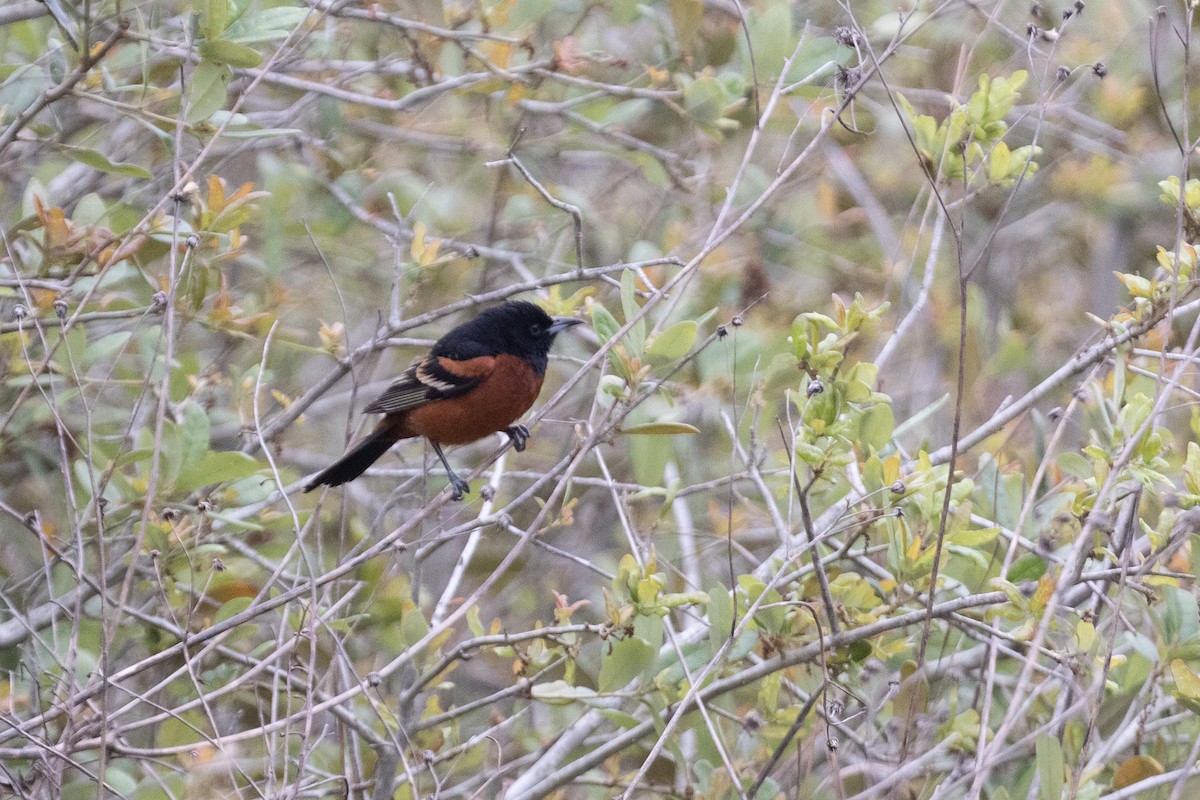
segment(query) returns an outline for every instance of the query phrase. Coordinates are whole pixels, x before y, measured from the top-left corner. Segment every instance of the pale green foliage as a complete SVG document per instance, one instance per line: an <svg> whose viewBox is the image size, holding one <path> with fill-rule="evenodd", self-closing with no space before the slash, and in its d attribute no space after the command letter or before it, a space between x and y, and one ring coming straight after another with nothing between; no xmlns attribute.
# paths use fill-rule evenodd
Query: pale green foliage
<svg viewBox="0 0 1200 800"><path fill-rule="evenodd" d="M939 180L960 181L972 184L980 180L979 166L986 165L981 178L988 183L1009 187L1020 178L1033 175L1039 167L1034 159L1041 152L1039 147L1027 145L1012 149L1003 140L1008 128L1006 119L1027 78L1026 71L1017 71L1008 76L992 77L986 74L980 76L978 88L964 105L955 103L951 113L939 122L931 116L918 114L902 93L899 100L911 123L917 146L927 170Z"/></svg>
<svg viewBox="0 0 1200 800"><path fill-rule="evenodd" d="M749 798L981 797L1091 800L1116 791L1197 794L1191 771L1200 699L1200 629L1192 554L1200 502L1195 316L1200 180L1153 172L1179 163L1194 67L1166 35L1148 72L1145 10L1118 3L1030 21L1028 5L830 4L761 0L729 6L692 0L304 3L287 0L170 0L144 5L52 2L0 6L0 635L0 783L28 797L380 797ZM510 296L586 320L556 341L522 453L501 436L446 451L473 493L451 504L440 463L420 441L404 441L347 487L303 495L301 485L372 424L358 409L449 327Z"/></svg>

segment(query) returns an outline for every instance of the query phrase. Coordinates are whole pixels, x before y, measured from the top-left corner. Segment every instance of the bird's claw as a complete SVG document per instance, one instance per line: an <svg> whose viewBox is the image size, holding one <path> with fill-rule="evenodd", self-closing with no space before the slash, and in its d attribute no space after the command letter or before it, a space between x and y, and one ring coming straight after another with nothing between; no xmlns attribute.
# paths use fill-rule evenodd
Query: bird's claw
<svg viewBox="0 0 1200 800"><path fill-rule="evenodd" d="M512 443L514 448L517 452L523 452L530 434L529 430L526 426L518 424L510 426L505 430Z"/></svg>
<svg viewBox="0 0 1200 800"><path fill-rule="evenodd" d="M457 501L462 501L464 494L470 493L470 486L468 482L455 474L449 475L449 484L451 491L452 500Z"/></svg>

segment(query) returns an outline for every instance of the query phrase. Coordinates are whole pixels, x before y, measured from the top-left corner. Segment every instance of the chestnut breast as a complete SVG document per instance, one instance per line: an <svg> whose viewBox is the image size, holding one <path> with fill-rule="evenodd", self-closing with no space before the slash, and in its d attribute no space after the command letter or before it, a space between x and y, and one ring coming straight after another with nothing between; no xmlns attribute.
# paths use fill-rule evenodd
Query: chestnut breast
<svg viewBox="0 0 1200 800"><path fill-rule="evenodd" d="M403 429L406 437L423 436L438 444L464 444L504 430L522 416L532 405L540 393L544 375L538 373L522 358L508 354L499 354L493 357L474 359L456 364L459 374L467 373L462 367L474 361L481 374L487 361L493 362L482 382L462 396L438 401L413 409L404 416Z"/></svg>

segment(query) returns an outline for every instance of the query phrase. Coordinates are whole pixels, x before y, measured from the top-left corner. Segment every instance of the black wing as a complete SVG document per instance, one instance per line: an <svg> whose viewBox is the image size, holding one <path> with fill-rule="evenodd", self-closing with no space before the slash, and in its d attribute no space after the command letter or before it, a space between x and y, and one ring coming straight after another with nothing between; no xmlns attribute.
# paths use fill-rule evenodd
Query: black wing
<svg viewBox="0 0 1200 800"><path fill-rule="evenodd" d="M479 385L491 370L494 358L486 356L459 362L449 359L427 355L417 359L377 398L364 409L364 413L392 413L410 410L431 402L460 396Z"/></svg>

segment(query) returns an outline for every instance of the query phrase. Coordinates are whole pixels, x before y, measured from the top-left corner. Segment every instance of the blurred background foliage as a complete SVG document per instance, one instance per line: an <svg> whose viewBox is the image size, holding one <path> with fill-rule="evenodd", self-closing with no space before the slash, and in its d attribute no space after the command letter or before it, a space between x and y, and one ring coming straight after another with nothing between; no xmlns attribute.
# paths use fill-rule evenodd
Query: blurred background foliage
<svg viewBox="0 0 1200 800"><path fill-rule="evenodd" d="M1190 5L824 2L502 0L494 2L298 0L11 0L0 11L0 780L16 797L1038 797L1180 797L1196 791L1200 634L1190 555L1200 497L1194 275L1200 184L1189 177L1194 144ZM463 505L447 503L444 476L419 442L401 444L367 476L336 491L301 496L299 486L361 432L363 403L449 327L510 296L589 321L557 342L528 452L502 452L498 438L452 452L474 490Z"/></svg>

